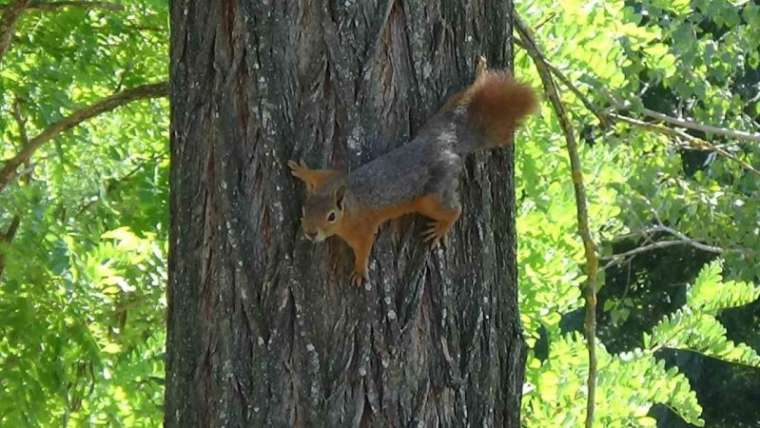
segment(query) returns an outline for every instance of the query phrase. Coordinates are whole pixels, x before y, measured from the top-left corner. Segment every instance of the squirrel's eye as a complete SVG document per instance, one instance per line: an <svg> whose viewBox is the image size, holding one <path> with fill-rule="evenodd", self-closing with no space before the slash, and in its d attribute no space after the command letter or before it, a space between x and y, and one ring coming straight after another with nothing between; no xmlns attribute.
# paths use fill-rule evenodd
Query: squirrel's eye
<svg viewBox="0 0 760 428"><path fill-rule="evenodd" d="M335 212L330 212L327 217L328 222L332 223L333 222L335 221L336 217Z"/></svg>

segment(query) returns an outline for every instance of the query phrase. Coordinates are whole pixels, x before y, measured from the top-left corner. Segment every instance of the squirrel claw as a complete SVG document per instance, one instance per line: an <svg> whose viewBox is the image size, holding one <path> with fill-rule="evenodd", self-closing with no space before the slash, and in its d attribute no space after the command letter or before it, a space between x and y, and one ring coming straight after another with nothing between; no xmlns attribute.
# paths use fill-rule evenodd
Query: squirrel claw
<svg viewBox="0 0 760 428"><path fill-rule="evenodd" d="M368 276L366 272L364 273L360 273L356 271L353 271L351 275L350 280L353 285L358 288L361 287L364 282L368 280Z"/></svg>
<svg viewBox="0 0 760 428"><path fill-rule="evenodd" d="M288 160L287 164L290 169L293 176L300 177L300 172L304 170L305 166L302 161L300 163L292 160Z"/></svg>
<svg viewBox="0 0 760 428"><path fill-rule="evenodd" d="M429 244L432 249L436 248L443 242L444 246L446 243L446 234L447 230L442 230L440 223L436 222L431 222L429 228L425 230L422 234L423 241Z"/></svg>

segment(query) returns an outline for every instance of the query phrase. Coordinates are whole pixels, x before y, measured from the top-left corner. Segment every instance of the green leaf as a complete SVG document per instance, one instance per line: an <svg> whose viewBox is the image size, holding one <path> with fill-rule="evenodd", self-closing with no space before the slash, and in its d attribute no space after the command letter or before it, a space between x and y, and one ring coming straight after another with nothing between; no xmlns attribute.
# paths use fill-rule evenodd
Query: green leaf
<svg viewBox="0 0 760 428"><path fill-rule="evenodd" d="M722 274L722 260L717 260L703 267L693 285L687 288L687 306L693 310L715 314L722 309L745 305L754 301L760 297L760 288L747 282L723 281Z"/></svg>
<svg viewBox="0 0 760 428"><path fill-rule="evenodd" d="M755 367L760 367L760 356L751 348L744 344L735 344L726 337L726 330L720 322L711 315L704 313L694 313L688 308L684 308L667 317L655 326L652 332L652 341L650 349L655 350L663 347L686 350L695 352L724 361L742 364Z"/></svg>

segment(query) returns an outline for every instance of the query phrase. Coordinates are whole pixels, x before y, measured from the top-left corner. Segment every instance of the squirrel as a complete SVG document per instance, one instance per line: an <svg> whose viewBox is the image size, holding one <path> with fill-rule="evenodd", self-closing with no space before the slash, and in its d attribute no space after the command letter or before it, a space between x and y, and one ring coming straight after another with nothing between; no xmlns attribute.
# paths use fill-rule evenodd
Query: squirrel
<svg viewBox="0 0 760 428"><path fill-rule="evenodd" d="M418 213L433 220L422 235L423 240L435 247L448 233L461 214L457 191L460 173L463 168L463 156L474 151L499 147L509 144L514 130L536 106L536 96L531 88L514 80L508 72L482 71L470 86L450 97L439 111L429 119L414 139L349 173L334 169L311 170L303 162L287 161L293 175L304 182L307 193L303 208L301 222L306 236L310 241L320 242L333 235L341 237L353 250L355 258L351 281L356 287L368 279L368 261L378 228L387 221L410 213Z"/></svg>

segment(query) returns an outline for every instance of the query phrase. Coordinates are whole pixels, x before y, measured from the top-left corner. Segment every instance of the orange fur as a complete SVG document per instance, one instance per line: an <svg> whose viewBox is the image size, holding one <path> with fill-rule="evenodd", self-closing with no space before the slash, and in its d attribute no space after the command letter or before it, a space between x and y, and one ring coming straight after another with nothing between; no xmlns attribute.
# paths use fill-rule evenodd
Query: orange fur
<svg viewBox="0 0 760 428"><path fill-rule="evenodd" d="M426 233L426 241L436 245L448 232L460 215L461 209L445 209L435 194L428 194L409 202L379 209L374 209L367 207L360 207L352 212L346 212L341 222L335 230L335 234L342 238L354 250L354 272L352 276L352 282L356 285L360 285L362 280L367 279L368 261L377 231L382 224L389 220L397 218L410 213L418 213L434 220L431 226Z"/></svg>
<svg viewBox="0 0 760 428"><path fill-rule="evenodd" d="M302 163L297 163L291 160L287 162L291 170L291 174L305 182L308 192L314 192L323 186L332 179L345 174L341 171L332 169L316 170L310 169Z"/></svg>
<svg viewBox="0 0 760 428"><path fill-rule="evenodd" d="M450 97L442 110L446 111L461 106L466 106L469 121L473 128L484 134L489 143L489 147L493 147L507 144L513 132L519 124L519 121L533 111L536 107L537 101L533 90L528 86L516 81L508 73L499 71L487 71L480 74L473 84L464 90Z"/></svg>

